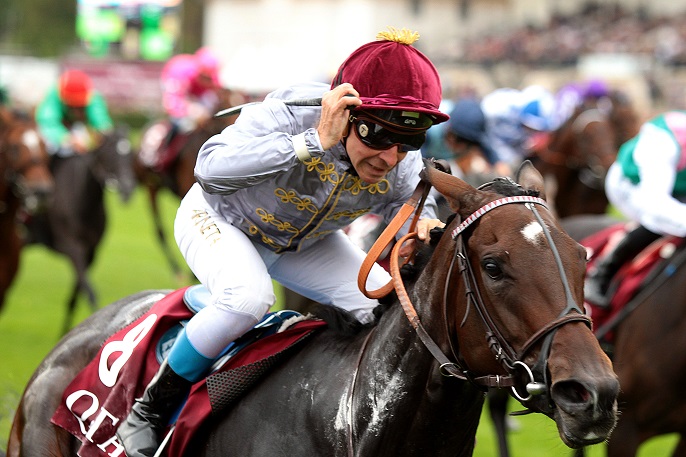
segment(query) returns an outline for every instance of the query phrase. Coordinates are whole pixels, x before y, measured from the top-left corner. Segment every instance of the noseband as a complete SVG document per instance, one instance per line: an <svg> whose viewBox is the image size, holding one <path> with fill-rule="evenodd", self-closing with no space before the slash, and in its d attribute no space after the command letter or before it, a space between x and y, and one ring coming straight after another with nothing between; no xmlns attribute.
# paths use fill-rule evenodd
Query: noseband
<svg viewBox="0 0 686 457"><path fill-rule="evenodd" d="M449 337L452 361L448 358L425 330L409 297L400 274L399 250L406 241L417 236L413 229L422 208L416 195L421 192L425 197L429 186L420 183L412 198L406 203L369 252L358 277L358 284L363 293L370 298L379 298L387 294L393 288L410 323L425 346L440 365L440 371L443 375L469 381L483 389L487 387L510 387L515 397L522 401L531 400L534 395L541 396L546 400L541 409L550 411L552 407L549 400L549 381L547 371L547 363L554 334L559 327L570 322L583 321L590 327L590 318L584 314L573 298L559 253L549 231L537 210L536 204L547 208L546 202L540 198L529 196L504 197L484 205L463 221L451 234L455 244L455 252L447 275L443 301L444 324L448 327L447 304L449 281L456 262L465 285L467 304L462 324L463 326L473 305L486 328L486 339L492 352L508 374L504 376L500 375L475 376L470 371ZM518 352L510 345L496 324L483 302L471 265L468 261L467 249L463 239L463 231L486 213L508 204L523 204L530 210L541 227L555 259L566 296L566 306L558 316L533 334ZM373 264L415 208L416 214L409 233L400 239L393 249L390 261L392 281L385 286L374 291L366 291L366 279ZM520 395L515 386L515 376L518 369L524 369L529 379L526 388L527 392L525 396ZM542 340L538 361L532 368L522 361L532 347ZM534 373L538 373L541 379L537 380Z"/></svg>

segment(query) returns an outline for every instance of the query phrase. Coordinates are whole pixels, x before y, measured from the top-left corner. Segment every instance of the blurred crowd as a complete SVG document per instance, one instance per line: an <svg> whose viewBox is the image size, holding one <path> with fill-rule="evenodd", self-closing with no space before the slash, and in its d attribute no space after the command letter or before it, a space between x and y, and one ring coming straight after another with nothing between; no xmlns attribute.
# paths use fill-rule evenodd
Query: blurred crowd
<svg viewBox="0 0 686 457"><path fill-rule="evenodd" d="M631 53L648 55L667 65L686 65L686 14L658 17L651 17L640 12L629 11L618 5L593 5L587 7L577 14L570 16L553 16L550 22L541 28L531 26L500 34L485 35L465 42L461 60L486 65L504 61L511 61L523 64L575 65L580 56L591 53Z"/></svg>

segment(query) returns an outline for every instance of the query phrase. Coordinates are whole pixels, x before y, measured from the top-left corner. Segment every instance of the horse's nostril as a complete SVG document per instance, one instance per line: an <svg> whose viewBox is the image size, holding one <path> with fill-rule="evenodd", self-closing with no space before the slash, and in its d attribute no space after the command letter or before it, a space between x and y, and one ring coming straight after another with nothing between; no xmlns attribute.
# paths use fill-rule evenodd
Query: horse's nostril
<svg viewBox="0 0 686 457"><path fill-rule="evenodd" d="M575 381L563 381L555 384L552 390L553 395L557 404L576 405L586 405L592 400L593 396L589 391L582 383Z"/></svg>

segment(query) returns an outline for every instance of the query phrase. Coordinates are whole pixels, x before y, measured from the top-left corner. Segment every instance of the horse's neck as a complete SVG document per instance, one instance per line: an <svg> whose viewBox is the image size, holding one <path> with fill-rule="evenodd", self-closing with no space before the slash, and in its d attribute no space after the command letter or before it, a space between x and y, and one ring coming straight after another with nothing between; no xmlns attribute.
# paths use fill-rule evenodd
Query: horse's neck
<svg viewBox="0 0 686 457"><path fill-rule="evenodd" d="M430 451L430 455L456 455L453 450L462 449L472 441L479 419L484 396L476 387L467 382L444 377L440 374L438 364L423 344L397 302L382 318L371 336L359 369L360 376L354 394L356 398L356 417L364 418L355 425L360 444L360 455L374 455L375 447L386 448L398 445L398 456L410 451L402 449L406 444ZM384 427L383 439L379 441L378 432ZM435 439L438 435L443 439Z"/></svg>

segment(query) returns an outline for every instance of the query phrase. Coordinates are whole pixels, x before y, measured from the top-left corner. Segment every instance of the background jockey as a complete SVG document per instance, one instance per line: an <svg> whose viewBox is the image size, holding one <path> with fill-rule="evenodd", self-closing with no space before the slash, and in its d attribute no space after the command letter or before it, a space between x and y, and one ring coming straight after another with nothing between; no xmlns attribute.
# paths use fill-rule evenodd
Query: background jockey
<svg viewBox="0 0 686 457"><path fill-rule="evenodd" d="M60 75L56 86L49 91L36 110L35 119L48 148L48 152L53 156L66 157L76 154L88 153L100 143L100 136L108 134L113 130L113 122L109 114L106 102L102 95L94 89L91 78L85 73L79 70L67 70Z"/></svg>
<svg viewBox="0 0 686 457"><path fill-rule="evenodd" d="M541 86L529 86L522 90L507 88L498 89L486 95L481 102L481 107L485 120L485 129L487 133L488 142L495 152L496 158L494 170L498 176L510 176L515 168L535 149L544 145L538 143L545 140L547 132L553 130L557 127L554 121L555 100L552 94Z"/></svg>
<svg viewBox="0 0 686 457"><path fill-rule="evenodd" d="M608 307L613 294L610 285L614 275L625 262L633 258L652 242L664 235L686 237L686 111L679 110L662 113L643 124L638 135L621 146L615 163L610 167L606 179L605 188L609 201L627 217L639 225L628 233L611 251L598 260L586 278L585 291L586 300L600 307Z"/></svg>
<svg viewBox="0 0 686 457"><path fill-rule="evenodd" d="M612 110L612 102L607 99L611 91L609 86L603 81L599 79L592 79L582 82L571 82L561 87L555 94L555 123L560 126L569 119L579 107L586 106L590 108L595 107L601 108L607 111ZM602 101L607 100L607 103Z"/></svg>
<svg viewBox="0 0 686 457"><path fill-rule="evenodd" d="M167 149L176 133L187 133L193 130L199 125L213 116L219 102L217 91L220 87L219 80L220 60L208 47L202 47L193 54L182 54L172 57L165 65L162 70L161 77L163 104L164 109L171 123L171 129L160 151L163 156L168 153Z"/></svg>

